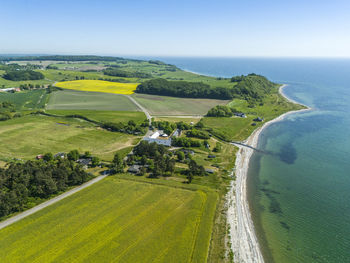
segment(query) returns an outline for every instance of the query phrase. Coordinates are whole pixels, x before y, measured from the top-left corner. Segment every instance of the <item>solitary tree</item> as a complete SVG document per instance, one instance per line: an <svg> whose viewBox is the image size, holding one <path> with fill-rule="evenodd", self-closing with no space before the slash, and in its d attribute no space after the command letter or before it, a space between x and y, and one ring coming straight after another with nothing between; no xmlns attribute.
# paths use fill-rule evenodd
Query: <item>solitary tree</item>
<svg viewBox="0 0 350 263"><path fill-rule="evenodd" d="M117 173L122 173L124 169L124 164L123 160L117 152L114 156L113 163L112 161L114 171Z"/></svg>

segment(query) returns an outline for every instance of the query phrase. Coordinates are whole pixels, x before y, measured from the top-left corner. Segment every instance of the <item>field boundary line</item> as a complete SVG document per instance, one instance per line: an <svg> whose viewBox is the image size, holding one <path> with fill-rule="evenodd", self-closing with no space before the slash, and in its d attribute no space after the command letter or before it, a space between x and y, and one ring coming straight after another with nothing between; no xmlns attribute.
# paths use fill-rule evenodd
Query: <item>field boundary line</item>
<svg viewBox="0 0 350 263"><path fill-rule="evenodd" d="M68 191L64 193L46 201L32 208L25 211L6 220L2 222L0 222L0 229L2 229L10 225L19 221L24 218L37 212L43 209L60 201L65 198L74 194L98 182L106 177L107 177L107 175L103 175L95 178L87 182Z"/></svg>

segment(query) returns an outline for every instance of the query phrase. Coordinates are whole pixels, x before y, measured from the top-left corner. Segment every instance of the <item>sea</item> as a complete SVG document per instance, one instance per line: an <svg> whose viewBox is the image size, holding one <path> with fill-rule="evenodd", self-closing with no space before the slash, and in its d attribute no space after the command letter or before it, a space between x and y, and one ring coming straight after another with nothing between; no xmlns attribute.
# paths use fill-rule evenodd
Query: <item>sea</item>
<svg viewBox="0 0 350 263"><path fill-rule="evenodd" d="M284 93L290 98L311 107L310 111L288 115L285 119L269 126L261 134L258 147L268 153L254 153L250 161L248 180L248 200L253 220L261 248L266 262L291 263L299 262L304 263L343 263L350 262L350 59L298 58L197 58L161 57L157 59L176 65L182 69L202 74L220 77L227 77L252 73L261 74L276 82L287 84Z"/></svg>

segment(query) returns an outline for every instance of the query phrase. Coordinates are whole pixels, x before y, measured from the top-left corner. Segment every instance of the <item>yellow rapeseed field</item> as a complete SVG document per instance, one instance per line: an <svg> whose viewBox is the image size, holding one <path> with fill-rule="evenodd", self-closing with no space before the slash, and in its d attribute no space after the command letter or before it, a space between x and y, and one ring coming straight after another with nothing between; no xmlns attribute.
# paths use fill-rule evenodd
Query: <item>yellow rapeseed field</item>
<svg viewBox="0 0 350 263"><path fill-rule="evenodd" d="M137 87L139 83L125 83L113 82L98 80L77 80L73 81L68 81L60 82L56 83L56 86L61 88L68 89L84 91L101 92L108 93L123 94L128 95L133 94Z"/></svg>

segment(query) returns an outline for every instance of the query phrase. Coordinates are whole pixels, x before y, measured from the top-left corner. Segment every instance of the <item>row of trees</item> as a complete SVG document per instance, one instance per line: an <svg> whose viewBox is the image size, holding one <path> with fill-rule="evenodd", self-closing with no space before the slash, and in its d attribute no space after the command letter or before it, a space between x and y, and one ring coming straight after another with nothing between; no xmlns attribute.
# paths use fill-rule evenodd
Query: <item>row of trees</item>
<svg viewBox="0 0 350 263"><path fill-rule="evenodd" d="M202 145L201 141L197 140L194 140L186 137L182 137L174 138L173 136L172 141L172 146L181 147L201 147Z"/></svg>
<svg viewBox="0 0 350 263"><path fill-rule="evenodd" d="M105 75L112 76L130 78L150 78L153 76L150 74L141 72L127 71L116 68L108 68L104 70L103 71L103 72Z"/></svg>
<svg viewBox="0 0 350 263"><path fill-rule="evenodd" d="M160 130L162 130L166 133L170 135L175 129L186 130L188 130L192 128L191 125L188 124L182 121L180 122L172 123L174 122L162 121L153 121L152 124L152 126Z"/></svg>
<svg viewBox="0 0 350 263"><path fill-rule="evenodd" d="M6 216L12 213L22 211L30 206L30 202L34 199L44 199L60 192L65 191L68 187L81 184L87 181L91 178L80 166L67 159L60 159L48 162L38 161L28 161L24 163L12 163L6 168L0 168L0 217Z"/></svg>
<svg viewBox="0 0 350 263"><path fill-rule="evenodd" d="M177 81L169 81L165 79L152 79L142 83L137 87L136 92L149 94L169 96L189 98L201 98L224 99L231 99L232 95L229 88L217 87L212 87L206 84L199 82Z"/></svg>
<svg viewBox="0 0 350 263"><path fill-rule="evenodd" d="M108 122L100 124L102 128L110 130L110 131L119 132L137 135L141 135L146 133L146 128L144 128L148 126L148 122L146 119L143 123L139 124L137 124L133 121L131 119L128 123L118 122L119 123Z"/></svg>

